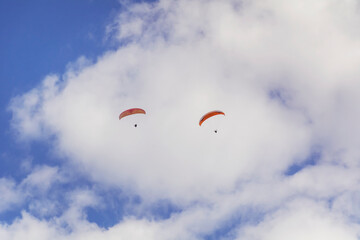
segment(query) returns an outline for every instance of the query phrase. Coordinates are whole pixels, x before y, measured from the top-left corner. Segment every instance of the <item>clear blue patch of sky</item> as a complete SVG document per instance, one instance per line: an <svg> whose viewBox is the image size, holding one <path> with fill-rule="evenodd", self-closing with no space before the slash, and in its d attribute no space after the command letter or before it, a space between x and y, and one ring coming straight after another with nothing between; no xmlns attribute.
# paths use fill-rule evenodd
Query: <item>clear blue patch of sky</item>
<svg viewBox="0 0 360 240"><path fill-rule="evenodd" d="M111 227L118 223L122 220L124 216L132 216L140 219L150 217L151 220L164 220L170 218L174 214L181 212L183 209L177 206L169 200L163 199L155 202L145 207L140 205L144 202L139 196L135 195L124 194L120 192L107 191L101 193L105 201L101 208L97 207L90 207L86 208L86 213L88 221L93 222L97 224L102 227L107 228Z"/></svg>
<svg viewBox="0 0 360 240"><path fill-rule="evenodd" d="M250 225L255 225L262 221L264 217L264 212L259 209L253 208L249 208L245 209L240 209L227 219L219 226L216 229L216 230L200 237L205 240L229 239L234 239L236 236L236 229L241 226Z"/></svg>
<svg viewBox="0 0 360 240"><path fill-rule="evenodd" d="M1 213L0 214L0 224L10 224L16 219L21 217L21 210L20 212L18 206L17 208L13 208L5 211Z"/></svg>
<svg viewBox="0 0 360 240"><path fill-rule="evenodd" d="M103 191L98 192L101 197L101 201L100 206L92 207L88 207L85 209L85 213L89 222L94 222L99 226L105 228L109 228L122 221L125 216L134 216L134 208L136 208L141 204L141 200L139 196L127 193L125 193L118 189L113 189L109 190Z"/></svg>
<svg viewBox="0 0 360 240"><path fill-rule="evenodd" d="M158 220L162 220L170 218L173 214L180 213L182 210L182 208L173 203L169 200L165 199L162 199L158 201L151 205L151 214L153 218Z"/></svg>
<svg viewBox="0 0 360 240"><path fill-rule="evenodd" d="M295 174L303 169L307 167L316 165L321 158L322 157L322 153L320 148L313 148L308 157L302 161L297 162L291 165L285 170L284 175L287 176L291 176Z"/></svg>

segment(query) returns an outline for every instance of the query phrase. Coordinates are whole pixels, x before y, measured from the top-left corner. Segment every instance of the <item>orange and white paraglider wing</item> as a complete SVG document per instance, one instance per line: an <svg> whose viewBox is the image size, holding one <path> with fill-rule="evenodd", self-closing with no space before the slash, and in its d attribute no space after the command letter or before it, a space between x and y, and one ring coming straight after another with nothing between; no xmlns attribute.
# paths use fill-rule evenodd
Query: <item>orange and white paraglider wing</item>
<svg viewBox="0 0 360 240"><path fill-rule="evenodd" d="M127 116L135 114L146 114L145 110L144 110L140 108L132 108L127 110L126 110L122 112L119 116L119 120Z"/></svg>
<svg viewBox="0 0 360 240"><path fill-rule="evenodd" d="M207 119L217 115L225 115L225 113L221 111L212 111L207 113L200 119L199 124L199 126L201 126L203 122L207 120Z"/></svg>

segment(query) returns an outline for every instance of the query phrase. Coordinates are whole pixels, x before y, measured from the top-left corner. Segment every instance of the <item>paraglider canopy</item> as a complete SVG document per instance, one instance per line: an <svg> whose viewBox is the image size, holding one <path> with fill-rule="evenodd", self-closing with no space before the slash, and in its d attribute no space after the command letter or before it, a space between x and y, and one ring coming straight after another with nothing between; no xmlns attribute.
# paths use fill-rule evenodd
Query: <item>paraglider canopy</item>
<svg viewBox="0 0 360 240"><path fill-rule="evenodd" d="M132 108L127 110L126 110L122 112L119 116L119 120L127 116L135 114L146 114L145 110L144 110L140 108Z"/></svg>
<svg viewBox="0 0 360 240"><path fill-rule="evenodd" d="M199 122L199 126L201 126L205 120L206 121L209 117L210 118L216 115L225 115L225 113L221 111L215 110L217 111L212 111L207 113L203 116L202 117Z"/></svg>

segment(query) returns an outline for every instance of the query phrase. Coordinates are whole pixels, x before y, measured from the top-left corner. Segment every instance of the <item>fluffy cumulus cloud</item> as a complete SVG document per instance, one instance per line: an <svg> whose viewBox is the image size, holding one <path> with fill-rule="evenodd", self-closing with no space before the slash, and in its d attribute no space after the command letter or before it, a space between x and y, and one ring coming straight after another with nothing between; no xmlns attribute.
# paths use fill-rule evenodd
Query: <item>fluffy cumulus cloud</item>
<svg viewBox="0 0 360 240"><path fill-rule="evenodd" d="M358 239L356 232L357 228L340 216L328 212L326 208L320 203L314 203L302 200L299 200L290 204L286 204L283 208L267 217L263 222L256 226L253 226L242 229L237 239L262 239L266 240L275 239L353 239Z"/></svg>
<svg viewBox="0 0 360 240"><path fill-rule="evenodd" d="M99 199L90 189L72 193L68 208L59 217L37 218L26 212L10 225L2 225L0 234L6 239L20 239L23 233L36 239L219 239L356 239L359 234L358 220L360 139L359 81L360 73L360 7L357 1L320 0L290 1L266 0L183 1L161 0L156 2L129 5L107 29L108 38L119 42L119 49L106 53L93 62L81 57L77 62L70 64L64 75L48 75L38 87L13 99L10 106L13 116L12 124L19 137L26 141L39 140L51 140L53 149L71 164L84 171L99 185L116 187L141 196L143 207L165 199L179 208L165 218L159 219L150 213L125 215L116 225L106 229L88 221L83 208L98 205ZM21 183L29 187L51 178L39 191L47 191L55 181L61 181L57 169L40 169ZM132 107L142 107L148 112L145 116L133 116L118 120L119 112ZM199 127L198 122L203 113L218 109L224 111L226 116L214 117ZM14 187L10 181L5 183L0 191L9 191ZM14 192L4 201L5 205L17 196Z"/></svg>

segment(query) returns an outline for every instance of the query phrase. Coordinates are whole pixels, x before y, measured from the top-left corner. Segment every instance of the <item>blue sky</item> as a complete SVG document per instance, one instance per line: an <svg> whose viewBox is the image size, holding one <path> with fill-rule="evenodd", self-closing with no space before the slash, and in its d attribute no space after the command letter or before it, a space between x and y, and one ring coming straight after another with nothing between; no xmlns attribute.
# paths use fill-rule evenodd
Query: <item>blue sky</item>
<svg viewBox="0 0 360 240"><path fill-rule="evenodd" d="M67 64L82 55L94 59L103 52L112 47L105 43L104 37L105 26L110 22L112 17L121 7L117 1L79 1L75 3L71 1L64 2L54 1L39 1L34 4L26 1L1 1L1 30L0 46L2 54L0 58L1 66L1 104L2 108L1 115L1 152L4 157L1 169L3 177L19 173L15 170L19 168L20 160L28 155L40 155L40 158L46 158L47 146L42 144L36 144L32 147L21 144L16 144L9 127L11 113L6 110L11 98L38 85L40 80L49 73L62 73L66 68ZM81 16L77 13L82 12Z"/></svg>
<svg viewBox="0 0 360 240"><path fill-rule="evenodd" d="M359 239L359 177L360 111L357 106L359 101L360 30L356 1L339 2L335 0L283 1L198 0L120 1L81 0L77 1L18 1L2 0L0 4L0 106L0 239L113 239L244 239L248 240L301 239ZM118 114L132 107L143 107L148 114L129 116L119 121ZM226 116L214 116L199 127L200 116L212 110L223 110Z"/></svg>

